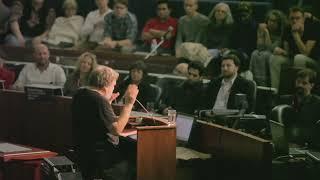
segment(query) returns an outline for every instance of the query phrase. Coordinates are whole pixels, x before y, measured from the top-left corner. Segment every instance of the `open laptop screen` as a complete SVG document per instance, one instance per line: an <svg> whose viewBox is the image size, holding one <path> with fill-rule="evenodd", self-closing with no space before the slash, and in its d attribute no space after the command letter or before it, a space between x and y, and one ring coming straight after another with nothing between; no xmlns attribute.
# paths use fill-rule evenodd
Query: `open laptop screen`
<svg viewBox="0 0 320 180"><path fill-rule="evenodd" d="M177 115L176 122L176 135L178 140L187 142L189 138L191 130L193 125L194 119L194 117L190 115L182 114L178 113Z"/></svg>

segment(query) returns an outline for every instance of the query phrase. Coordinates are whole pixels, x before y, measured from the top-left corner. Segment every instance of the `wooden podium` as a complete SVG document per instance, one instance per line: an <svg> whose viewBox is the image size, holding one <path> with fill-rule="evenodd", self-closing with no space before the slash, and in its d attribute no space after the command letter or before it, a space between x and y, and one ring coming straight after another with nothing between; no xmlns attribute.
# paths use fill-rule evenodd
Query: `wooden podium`
<svg viewBox="0 0 320 180"><path fill-rule="evenodd" d="M137 131L137 156L137 180L175 180L176 170L176 129L175 125L168 125L165 119L160 118L156 117L142 117L142 122L137 125L132 125L130 128L130 122L129 125L130 129L125 130L128 131Z"/></svg>
<svg viewBox="0 0 320 180"><path fill-rule="evenodd" d="M5 143L6 144L16 146L21 148L26 149L22 151L16 150L18 151L6 152L0 152L0 180L19 180L23 179L34 180L41 180L41 174L40 170L42 159L45 158L52 157L57 155L57 153L37 148L27 146L11 144L12 143ZM0 142L2 144L5 142Z"/></svg>

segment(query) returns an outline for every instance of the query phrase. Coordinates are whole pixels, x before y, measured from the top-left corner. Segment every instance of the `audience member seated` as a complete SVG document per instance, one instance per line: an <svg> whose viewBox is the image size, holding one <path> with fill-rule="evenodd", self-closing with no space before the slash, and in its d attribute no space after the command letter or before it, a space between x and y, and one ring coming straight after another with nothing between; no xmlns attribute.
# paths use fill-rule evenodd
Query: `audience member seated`
<svg viewBox="0 0 320 180"><path fill-rule="evenodd" d="M287 103L294 108L294 114L290 114L289 117L284 117L284 123L288 131L287 131L291 141L303 146L307 144L312 147L317 145L318 149L320 144L319 139L319 129L320 111L319 113L320 105L320 98L317 96L311 93L311 91L315 84L316 78L316 74L313 70L307 69L303 69L298 72L295 84L296 89L296 93L287 99Z"/></svg>
<svg viewBox="0 0 320 180"><path fill-rule="evenodd" d="M235 104L235 97L237 93L247 94L248 107L247 112L252 112L254 103L254 88L250 85L250 81L245 79L238 75L239 65L240 67L240 61L238 57L232 54L231 54L222 58L221 68L221 72L222 76L211 81L206 91L204 101L205 109L238 109Z"/></svg>
<svg viewBox="0 0 320 180"><path fill-rule="evenodd" d="M9 89L14 82L15 78L15 74L14 72L7 69L4 65L4 58L3 60L1 56L0 58L0 80L4 80L4 85L5 87L3 88Z"/></svg>
<svg viewBox="0 0 320 180"><path fill-rule="evenodd" d="M10 8L6 6L3 2L3 0L0 0L0 44L4 43L5 41L5 37L9 30L10 23L16 21L20 18L21 18L23 11L23 6L21 2L19 1L14 1L11 7Z"/></svg>
<svg viewBox="0 0 320 180"><path fill-rule="evenodd" d="M184 0L184 7L186 14L179 19L178 24L178 29L175 47L175 49L179 48L182 43L185 42L191 42L200 43L204 44L206 38L205 35L205 30L207 26L209 23L209 19L204 15L198 12L197 13L198 5L198 0Z"/></svg>
<svg viewBox="0 0 320 180"><path fill-rule="evenodd" d="M34 39L34 43L38 43L42 42L47 43L49 47L63 48L72 47L78 44L79 42L80 36L80 32L83 22L83 17L76 15L77 11L77 4L75 0L66 0L63 5L64 13L65 17L58 17L55 21L53 25L50 30L48 30L41 35L37 37Z"/></svg>
<svg viewBox="0 0 320 180"><path fill-rule="evenodd" d="M172 72L172 74L178 76L187 77L188 75L188 63L184 62L180 63L178 63L174 68Z"/></svg>
<svg viewBox="0 0 320 180"><path fill-rule="evenodd" d="M96 56L94 54L87 52L86 52L79 56L77 63L75 71L67 77L67 80L65 84L64 85L64 95L67 96L73 96L78 89L79 88L83 86L87 86L88 84L88 79L92 71L96 68L97 64Z"/></svg>
<svg viewBox="0 0 320 180"><path fill-rule="evenodd" d="M143 50L146 51L151 51L150 47L153 40L156 39L157 43L158 44L162 39L163 37L164 41L163 44L157 49L159 54L163 53L167 53L172 54L172 51L174 46L177 28L177 19L170 16L172 8L170 6L168 1L166 0L161 0L157 2L157 13L158 17L153 18L148 21L145 25L143 29L142 36L142 40L144 40Z"/></svg>
<svg viewBox="0 0 320 180"><path fill-rule="evenodd" d="M3 3L3 0L1 0L0 3L0 43L2 43L4 39L4 37L7 31L7 28L10 16L10 11L8 7Z"/></svg>
<svg viewBox="0 0 320 180"><path fill-rule="evenodd" d="M240 2L237 7L235 13L233 13L235 18L235 25L234 30L231 37L231 48L243 51L247 54L250 55L256 47L256 39L257 25L253 16L253 8L251 3L249 2Z"/></svg>
<svg viewBox="0 0 320 180"><path fill-rule="evenodd" d="M225 51L225 55L233 54L237 56L239 58L240 62L240 66L238 70L238 74L245 79L252 81L253 81L253 76L251 71L249 70L250 60L249 56L244 52L240 50L236 50L230 49L232 50L227 50Z"/></svg>
<svg viewBox="0 0 320 180"><path fill-rule="evenodd" d="M253 76L251 71L249 69L250 60L247 54L244 52L240 50L230 49L225 49L219 53L219 56L211 60L207 67L206 66L206 71L208 74L209 79L211 79L220 77L221 73L221 64L223 57L227 55L232 54L238 57L240 64L238 72L239 75L244 78L248 80L253 80Z"/></svg>
<svg viewBox="0 0 320 180"><path fill-rule="evenodd" d="M281 44L281 39L283 35L286 24L286 20L284 15L281 11L277 10L272 10L267 13L265 23L260 23L257 32L257 49L252 53L250 63L250 69L252 72L257 85L264 86L269 86L269 64L270 58L276 47L279 47Z"/></svg>
<svg viewBox="0 0 320 180"><path fill-rule="evenodd" d="M161 104L159 109L163 114L167 114L168 109L172 108L178 111L179 112L181 112L189 114L194 114L194 111L198 109L201 106L203 98L200 98L204 95L204 90L202 81L202 77L204 73L204 68L202 64L198 62L190 62L188 68L188 73L187 80L184 81L177 86L171 88L168 93L166 98L163 99L163 104Z"/></svg>
<svg viewBox="0 0 320 180"><path fill-rule="evenodd" d="M72 125L74 142L76 147L75 151L78 157L80 170L82 175L85 180L102 179L117 179L121 180L128 179L129 173L129 159L133 159L127 157L133 149L126 147L124 141L119 136L123 131L129 119L129 117L139 91L136 85L130 85L126 91L124 99L125 101L122 111L118 117L115 114L111 106L112 102L119 94L113 92L119 74L111 68L104 66L100 66L95 69L89 79L89 86L86 88L82 88L74 95L72 103Z"/></svg>
<svg viewBox="0 0 320 180"><path fill-rule="evenodd" d="M187 64L190 61L198 61L206 68L211 61L213 57L212 55L204 45L199 43L187 42L183 42L176 50L176 57L180 59L179 63L184 63L183 61L181 62L181 59L182 59L187 60Z"/></svg>
<svg viewBox="0 0 320 180"><path fill-rule="evenodd" d="M212 52L213 56L213 57L217 57L219 52L225 48L229 48L231 47L230 40L231 34L233 31L233 26L234 22L230 8L228 4L222 2L215 5L209 15L210 23L207 28L207 36L206 34L207 40L206 47Z"/></svg>
<svg viewBox="0 0 320 180"><path fill-rule="evenodd" d="M175 66L172 72L173 77L160 78L157 80L156 85L160 87L162 90L161 97L160 95L160 100L159 104L160 104L164 103L162 101L168 97L171 92L171 88L172 89L185 80L188 75L188 62L182 62L184 63L180 63Z"/></svg>
<svg viewBox="0 0 320 180"><path fill-rule="evenodd" d="M99 9L90 12L87 16L85 20L84 24L81 29L81 35L80 33L81 39L81 43L79 47L79 48L92 49L96 48L98 45L98 43L103 41L104 35L103 36L105 26L104 24L104 20L105 16L111 12L113 11L108 7L109 0L95 0L95 3L98 8Z"/></svg>
<svg viewBox="0 0 320 180"><path fill-rule="evenodd" d="M130 66L129 72L129 77L122 82L121 81L116 89L116 92L119 92L121 97L123 98L125 91L130 84L134 84L138 86L139 90L139 94L137 98L137 99L142 105L146 107L148 102L154 102L154 92L148 81L148 77L147 68L146 64L142 61L137 61ZM134 109L137 110L143 110L143 109L139 103L135 103L134 105Z"/></svg>
<svg viewBox="0 0 320 180"><path fill-rule="evenodd" d="M137 35L137 20L134 14L128 12L128 0L115 0L114 5L114 11L110 13L105 16L105 22L104 39L102 43L103 45L103 48L119 50L122 52L132 52L134 48L134 42ZM102 48L102 47L98 47L99 49Z"/></svg>
<svg viewBox="0 0 320 180"><path fill-rule="evenodd" d="M279 47L275 48L274 52L274 56L271 57L270 62L271 86L277 89L279 88L279 83L281 67L284 64L292 64L292 59L294 66L300 67L304 67L308 66L314 69L318 69L318 63L316 62L320 57L320 52L318 43L318 30L319 24L311 19L304 17L304 11L300 8L294 7L289 10L289 20L290 26L285 30L283 40L283 45L284 49Z"/></svg>
<svg viewBox="0 0 320 180"><path fill-rule="evenodd" d="M65 74L62 68L56 64L51 63L49 60L49 55L50 57L49 51L46 45L42 44L38 44L34 46L33 58L35 62L30 64L25 65L25 66L20 73L17 80L16 81L13 86L14 89L19 90L23 90L24 86L28 84L43 84L50 85L63 86L66 80Z"/></svg>
<svg viewBox="0 0 320 180"><path fill-rule="evenodd" d="M11 34L8 34L5 39L7 45L16 46L21 46L23 47L27 45L31 45L31 40L35 37L40 35L44 33L48 27L51 27L54 17L49 17L55 14L49 13L44 6L44 1L46 0L33 0L31 1L26 1L28 2L26 6L24 8L22 17L18 20L16 20L10 23Z"/></svg>

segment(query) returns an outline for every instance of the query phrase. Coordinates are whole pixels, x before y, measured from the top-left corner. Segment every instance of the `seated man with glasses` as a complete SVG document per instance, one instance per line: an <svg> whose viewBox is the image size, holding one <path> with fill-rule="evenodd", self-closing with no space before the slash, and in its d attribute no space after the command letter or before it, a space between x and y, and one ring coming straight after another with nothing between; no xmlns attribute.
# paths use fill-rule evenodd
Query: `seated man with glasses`
<svg viewBox="0 0 320 180"><path fill-rule="evenodd" d="M131 52L134 48L134 43L137 33L137 20L135 15L129 12L128 11L128 0L115 0L114 5L114 11L110 13L105 16L105 21L104 40L99 44L103 44L103 48L112 49L117 49L121 51L122 52Z"/></svg>

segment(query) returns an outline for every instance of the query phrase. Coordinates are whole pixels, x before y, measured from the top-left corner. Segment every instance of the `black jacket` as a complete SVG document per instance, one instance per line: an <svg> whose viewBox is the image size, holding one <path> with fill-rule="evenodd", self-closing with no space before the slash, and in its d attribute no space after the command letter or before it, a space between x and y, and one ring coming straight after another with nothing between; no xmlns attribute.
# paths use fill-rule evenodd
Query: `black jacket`
<svg viewBox="0 0 320 180"><path fill-rule="evenodd" d="M255 98L255 93L254 95L255 90L254 83L239 76L237 76L231 88L231 90L228 101L227 106L228 109L237 109L237 107L235 107L235 95L238 93L242 93L247 95L248 107L247 112L251 112L254 110ZM206 90L204 102L205 102L203 109L212 109L216 100L220 87L221 87L222 77L221 77L211 81Z"/></svg>

